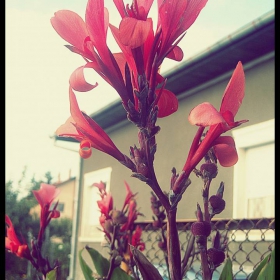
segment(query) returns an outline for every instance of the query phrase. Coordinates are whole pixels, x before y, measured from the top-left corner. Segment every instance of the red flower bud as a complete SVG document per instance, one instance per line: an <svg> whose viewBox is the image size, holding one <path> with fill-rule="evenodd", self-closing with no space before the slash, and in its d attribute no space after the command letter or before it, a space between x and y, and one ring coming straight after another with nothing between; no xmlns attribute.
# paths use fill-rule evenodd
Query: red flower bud
<svg viewBox="0 0 280 280"><path fill-rule="evenodd" d="M210 223L205 221L200 221L202 222L194 222L191 226L191 230L193 234L193 235L198 236L204 236L208 237L210 235L211 231L211 225Z"/></svg>
<svg viewBox="0 0 280 280"><path fill-rule="evenodd" d="M210 163L205 163L201 165L200 170L204 177L213 178L215 178L217 176L218 170L217 165L213 163L209 162Z"/></svg>
<svg viewBox="0 0 280 280"><path fill-rule="evenodd" d="M211 205L212 209L212 213L214 214L218 214L222 212L225 208L225 202L220 196L214 195L209 198L209 204Z"/></svg>
<svg viewBox="0 0 280 280"><path fill-rule="evenodd" d="M159 248L164 251L168 249L167 248L166 242L160 241L158 243Z"/></svg>
<svg viewBox="0 0 280 280"><path fill-rule="evenodd" d="M114 224L123 224L127 222L127 217L123 214L124 213L118 210L112 210L111 215L112 220Z"/></svg>
<svg viewBox="0 0 280 280"><path fill-rule="evenodd" d="M161 224L159 220L155 220L155 222L154 220L152 224L153 226L154 227L159 228Z"/></svg>
<svg viewBox="0 0 280 280"><path fill-rule="evenodd" d="M218 266L224 261L225 257L225 253L222 251L215 248L211 248L207 250L207 254L209 262L211 262L216 266Z"/></svg>

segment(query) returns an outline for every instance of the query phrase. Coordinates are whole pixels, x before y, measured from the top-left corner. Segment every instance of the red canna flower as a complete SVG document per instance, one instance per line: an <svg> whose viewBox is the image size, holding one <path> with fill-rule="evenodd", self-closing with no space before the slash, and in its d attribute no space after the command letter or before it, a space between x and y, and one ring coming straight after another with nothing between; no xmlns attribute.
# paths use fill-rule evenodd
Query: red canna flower
<svg viewBox="0 0 280 280"><path fill-rule="evenodd" d="M130 188L130 187L126 181L124 181L126 189L126 195L124 203L122 209L123 212L128 204L129 205L130 200L134 198L135 197L137 193L133 194Z"/></svg>
<svg viewBox="0 0 280 280"><path fill-rule="evenodd" d="M43 183L42 182L39 190L33 190L33 193L35 197L39 203L42 209L47 208L49 208L54 199L59 195L60 191L60 189L58 189L53 185Z"/></svg>
<svg viewBox="0 0 280 280"><path fill-rule="evenodd" d="M6 233L7 235L5 238L5 248L12 253L19 257L28 259L29 260L33 259L32 258L27 244L25 243L21 243L18 238L16 234L12 223L8 215L5 215L5 221L7 225L7 229Z"/></svg>
<svg viewBox="0 0 280 280"><path fill-rule="evenodd" d="M179 47L174 48L183 37L185 33L195 21L201 11L206 4L208 0L172 0L170 1L158 0L158 11L159 17L158 22L157 33L160 33L160 42L158 54L158 59L161 63L165 57L170 53L171 57L177 60L182 60L183 54ZM170 52L174 50L171 54ZM179 57L176 59L177 55Z"/></svg>
<svg viewBox="0 0 280 280"><path fill-rule="evenodd" d="M146 243L142 242L141 238L142 234L142 228L138 225L137 225L133 233L132 233L130 245L131 245L136 248L140 250L141 251L145 250L145 244ZM130 253L131 254L130 256L132 259L132 254Z"/></svg>
<svg viewBox="0 0 280 280"><path fill-rule="evenodd" d="M52 218L56 218L60 217L60 212L56 209L58 202L54 205L53 209L50 209L54 199L59 195L61 189L57 189L56 186L48 184L43 183L42 182L39 190L34 190L32 191L35 197L39 203L41 207L40 224L40 229L38 237L38 243L42 242L42 240L43 234L47 226L50 222Z"/></svg>
<svg viewBox="0 0 280 280"><path fill-rule="evenodd" d="M105 193L107 194L103 196L101 200L97 201L97 203L101 213L102 214L107 218L110 218L110 213L112 209L113 211L113 198L111 194L109 193Z"/></svg>
<svg viewBox="0 0 280 280"><path fill-rule="evenodd" d="M178 190L180 183L184 177L188 177L190 173L200 161L204 157L211 147L213 147L216 156L222 166L229 167L234 165L238 161L238 157L235 146L234 139L230 136L220 136L224 133L248 121L249 120L234 121L234 118L238 111L245 95L245 77L242 64L239 61L226 88L224 93L219 111L216 110L212 104L205 102L195 107L190 113L188 118L191 124L199 126L199 128L191 146L189 154L183 169L183 174L177 179L177 183L174 184L174 191ZM203 140L200 142L201 137L205 127L210 126Z"/></svg>
<svg viewBox="0 0 280 280"><path fill-rule="evenodd" d="M76 140L80 141L80 155L84 158L88 158L91 154L91 148L94 148L110 155L133 170L134 166L130 159L120 152L111 139L103 129L86 114L80 111L75 95L71 87L69 87L70 109L71 113L71 117L68 118L65 124L61 125L57 130L56 133L58 136L75 138Z"/></svg>
<svg viewBox="0 0 280 280"><path fill-rule="evenodd" d="M239 61L226 88L223 96L220 111L217 111L211 103L203 103L197 106L190 112L189 117L190 123L203 127L210 126L208 131L205 137L199 145L193 146L196 151L190 151L192 158L190 161L193 168L213 145L220 164L224 166L231 166L235 164L238 159L235 147L234 140L229 136L220 137L220 135L248 121L249 120L234 121L234 118L240 107L245 94L245 78L242 63Z"/></svg>
<svg viewBox="0 0 280 280"><path fill-rule="evenodd" d="M104 6L104 0L88 0L85 16L85 22L80 16L74 12L66 10L61 10L55 13L51 20L51 24L58 34L65 40L72 45L67 46L71 51L80 55L88 62L74 71L70 78L70 84L72 88L78 91L88 91L96 87L99 84L92 85L86 82L83 72L85 68L92 68L106 81L114 87L126 105L129 99L129 98L120 69L116 60L106 44L107 33L109 22L109 16L108 11Z"/></svg>

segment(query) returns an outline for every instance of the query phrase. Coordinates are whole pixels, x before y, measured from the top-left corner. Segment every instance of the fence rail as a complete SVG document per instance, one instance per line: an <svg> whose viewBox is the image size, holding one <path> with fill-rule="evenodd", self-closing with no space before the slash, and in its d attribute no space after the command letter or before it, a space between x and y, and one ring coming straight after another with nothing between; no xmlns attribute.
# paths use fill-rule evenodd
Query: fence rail
<svg viewBox="0 0 280 280"><path fill-rule="evenodd" d="M253 270L273 249L275 245L275 218L263 218L259 219L212 219L211 225L212 227L212 233L209 237L208 242L209 244L208 248L212 247L211 242L214 233L217 231L227 240L225 245L226 247L225 251L227 256L231 258L233 266L233 275L235 280L240 279L244 280L249 279L250 274ZM162 231L152 226L152 221L138 222L135 224L143 229L142 238L147 248L143 252L152 263L158 267L165 279L169 279L166 262L163 251L159 248L158 244L161 239ZM179 233L182 261L189 241L192 236L190 229L192 224L197 220L178 220L177 227ZM200 255L194 246L193 259L190 267L183 280L201 280L200 261ZM223 266L222 264L214 273L213 278L218 279ZM166 234L166 224L163 225L163 233Z"/></svg>

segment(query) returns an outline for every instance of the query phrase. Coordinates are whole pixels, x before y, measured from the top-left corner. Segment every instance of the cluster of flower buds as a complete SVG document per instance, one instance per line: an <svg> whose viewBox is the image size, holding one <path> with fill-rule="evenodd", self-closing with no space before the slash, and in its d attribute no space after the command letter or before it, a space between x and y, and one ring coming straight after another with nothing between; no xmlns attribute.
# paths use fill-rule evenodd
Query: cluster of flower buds
<svg viewBox="0 0 280 280"><path fill-rule="evenodd" d="M129 247L130 244L141 251L145 249L145 244L141 241L142 229L138 226L134 229L134 223L139 215L143 215L137 210L137 204L135 199L136 193L133 194L129 186L125 181L126 192L126 196L121 210L115 209L113 205L113 198L111 194L106 191L106 183L102 182L92 184L98 188L101 200L96 201L100 210L100 216L99 220L107 241L106 246L110 247L111 257L114 256L114 259L122 259L122 268L126 271L128 271L132 264L133 260Z"/></svg>

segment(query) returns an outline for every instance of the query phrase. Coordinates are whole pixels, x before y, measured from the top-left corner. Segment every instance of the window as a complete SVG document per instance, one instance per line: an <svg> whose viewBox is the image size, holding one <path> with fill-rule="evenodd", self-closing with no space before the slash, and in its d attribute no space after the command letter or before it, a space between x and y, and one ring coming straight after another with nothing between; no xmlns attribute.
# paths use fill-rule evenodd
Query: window
<svg viewBox="0 0 280 280"><path fill-rule="evenodd" d="M64 211L64 203L58 203L56 209L57 210L61 213ZM55 205L56 205L56 202L53 202L50 207L50 210L53 210Z"/></svg>
<svg viewBox="0 0 280 280"><path fill-rule="evenodd" d="M274 127L274 119L243 128L233 130L233 136L235 140L237 150L239 157L238 163L234 167L233 196L233 218L270 218L275 216L274 205L275 184L274 183L275 173L274 169L275 165L274 150L275 146Z"/></svg>
<svg viewBox="0 0 280 280"><path fill-rule="evenodd" d="M109 192L110 185L110 181L112 168L110 167L106 168L84 174L83 202L81 232L81 236L79 237L79 241L84 242L99 242L103 241L104 237L104 233L100 230L99 231L100 226L99 222L100 212L97 204L97 200L100 200L99 190L91 184L102 181L106 183L106 188Z"/></svg>

